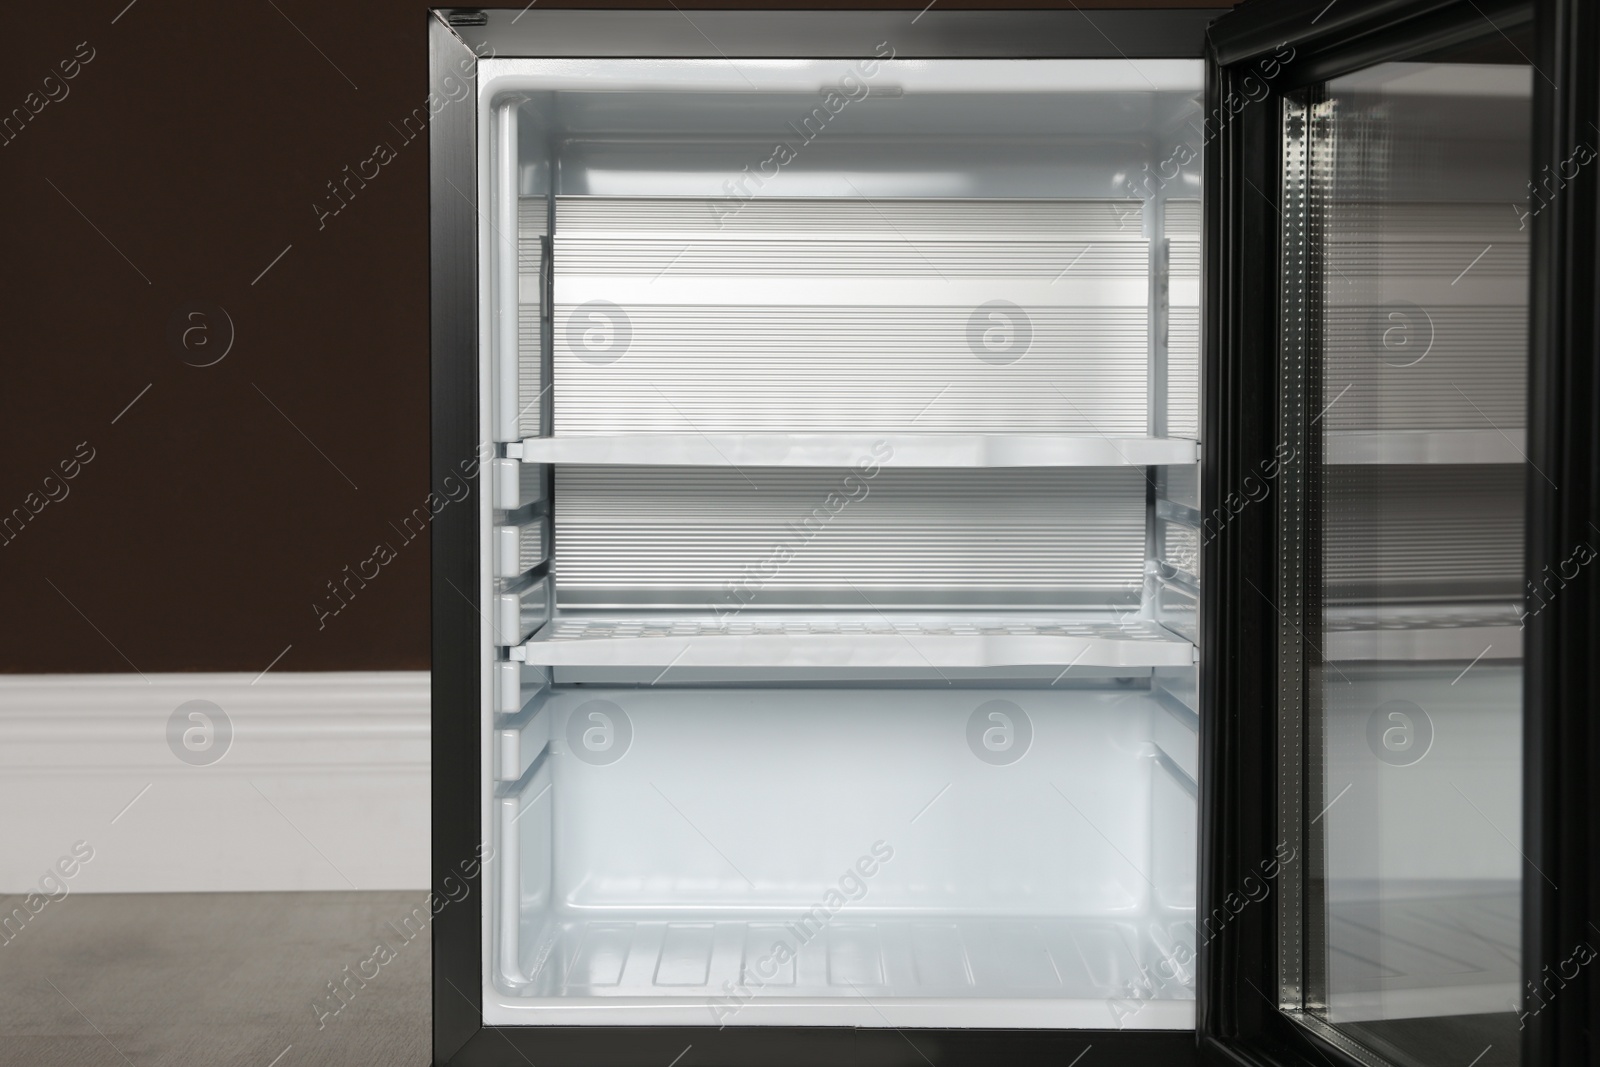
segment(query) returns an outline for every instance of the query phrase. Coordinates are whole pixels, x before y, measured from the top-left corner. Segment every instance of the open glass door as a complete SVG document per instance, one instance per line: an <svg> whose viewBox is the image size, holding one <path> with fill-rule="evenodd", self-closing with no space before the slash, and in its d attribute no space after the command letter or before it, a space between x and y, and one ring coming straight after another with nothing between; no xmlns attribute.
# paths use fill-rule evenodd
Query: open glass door
<svg viewBox="0 0 1600 1067"><path fill-rule="evenodd" d="M1411 1067L1519 1065L1529 1004L1524 988L1524 886L1539 875L1524 843L1524 624L1561 590L1527 582L1528 479L1547 477L1528 456L1530 224L1554 190L1532 184L1535 73L1532 6L1370 4L1237 12L1214 26L1221 164L1212 187L1215 294L1208 389L1221 391L1204 435L1218 456L1202 505L1210 526L1207 622L1222 639L1201 721L1213 721L1207 764L1236 780L1204 783L1206 808L1217 821L1207 851L1201 942L1213 995L1202 995L1202 1037L1268 1049L1283 1060Z"/></svg>
<svg viewBox="0 0 1600 1067"><path fill-rule="evenodd" d="M1520 954L1522 650L1528 259L1526 204L1532 72L1516 39L1485 25L1482 37L1333 77L1284 101L1283 248L1297 268L1284 296L1282 426L1304 458L1279 495L1279 550L1292 583L1279 605L1298 633L1281 646L1281 735L1302 740L1282 761L1282 831L1305 844L1299 931L1280 946L1283 994L1314 1020L1398 1065L1517 1065Z"/></svg>

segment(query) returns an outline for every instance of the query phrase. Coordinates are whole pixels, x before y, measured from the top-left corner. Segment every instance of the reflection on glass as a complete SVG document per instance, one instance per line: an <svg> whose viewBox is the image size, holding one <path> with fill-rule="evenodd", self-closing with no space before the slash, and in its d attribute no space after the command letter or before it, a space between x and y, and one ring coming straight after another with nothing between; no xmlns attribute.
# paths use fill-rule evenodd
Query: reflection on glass
<svg viewBox="0 0 1600 1067"><path fill-rule="evenodd" d="M1308 800L1310 831L1323 844L1322 930L1308 947L1310 1000L1327 1021L1395 1064L1517 1064L1520 941L1521 621L1530 69L1520 63L1395 62L1334 80L1314 108L1325 135L1312 169L1322 200L1321 433L1320 526L1323 654L1321 672L1322 797Z"/></svg>

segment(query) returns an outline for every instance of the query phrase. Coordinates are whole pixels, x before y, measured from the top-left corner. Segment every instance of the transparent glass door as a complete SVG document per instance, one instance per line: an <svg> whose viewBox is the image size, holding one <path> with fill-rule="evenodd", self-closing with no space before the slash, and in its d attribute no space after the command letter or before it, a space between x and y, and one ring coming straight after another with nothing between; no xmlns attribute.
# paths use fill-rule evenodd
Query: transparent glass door
<svg viewBox="0 0 1600 1067"><path fill-rule="evenodd" d="M1286 638L1280 680L1280 724L1303 748L1284 751L1283 830L1304 842L1305 863L1296 892L1285 896L1281 966L1283 1001L1358 1059L1404 1065L1506 1065L1519 1063L1522 845L1522 623L1554 589L1524 591L1524 479L1539 476L1525 456L1529 218L1541 204L1529 181L1532 77L1527 45L1487 27L1482 39L1347 74L1291 95L1284 100L1284 302L1281 316L1285 379L1280 420L1299 465L1279 496Z"/></svg>

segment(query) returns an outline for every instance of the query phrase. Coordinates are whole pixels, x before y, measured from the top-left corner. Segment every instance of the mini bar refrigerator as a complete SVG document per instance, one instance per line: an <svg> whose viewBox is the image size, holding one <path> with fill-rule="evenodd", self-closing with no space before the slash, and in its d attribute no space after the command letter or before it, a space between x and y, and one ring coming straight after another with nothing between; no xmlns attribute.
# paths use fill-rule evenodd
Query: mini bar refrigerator
<svg viewBox="0 0 1600 1067"><path fill-rule="evenodd" d="M1593 893L1584 703L1593 691L1593 352L1594 150L1562 134L1594 113L1594 17L1570 3L1254 2L1237 9L853 12L440 10L429 15L433 299L434 531L434 817L436 1062L454 1064L1039 1063L1479 1065L1596 1063L1584 1019L1600 988L1582 967Z"/></svg>

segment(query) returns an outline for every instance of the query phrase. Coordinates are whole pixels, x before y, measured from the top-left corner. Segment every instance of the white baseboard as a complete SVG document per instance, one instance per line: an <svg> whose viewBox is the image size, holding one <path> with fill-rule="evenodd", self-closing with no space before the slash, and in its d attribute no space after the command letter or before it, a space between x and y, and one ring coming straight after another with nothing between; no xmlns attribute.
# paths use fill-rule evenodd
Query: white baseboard
<svg viewBox="0 0 1600 1067"><path fill-rule="evenodd" d="M266 674L38 675L0 677L0 881L3 894L34 891L63 859L68 892L119 892L427 889L430 878L430 693L428 672L273 673ZM184 714L177 725L192 732L169 743L169 720L179 706L198 699L222 709L233 734L220 758L201 766L182 760L212 760L221 747L222 723L208 723ZM89 862L72 861L76 843L93 851Z"/></svg>

